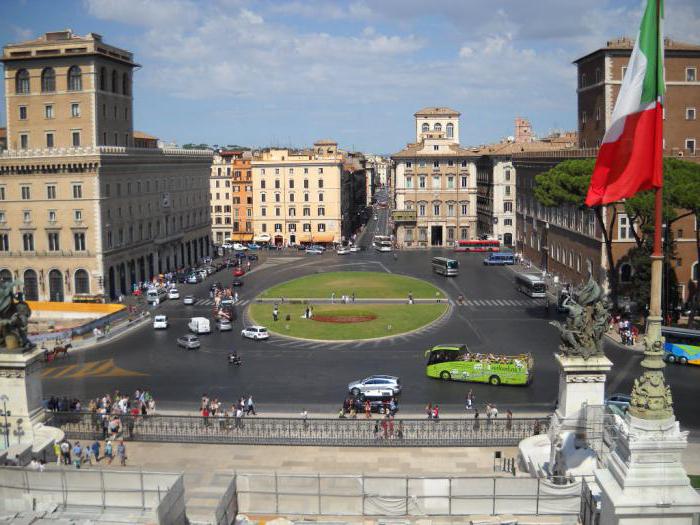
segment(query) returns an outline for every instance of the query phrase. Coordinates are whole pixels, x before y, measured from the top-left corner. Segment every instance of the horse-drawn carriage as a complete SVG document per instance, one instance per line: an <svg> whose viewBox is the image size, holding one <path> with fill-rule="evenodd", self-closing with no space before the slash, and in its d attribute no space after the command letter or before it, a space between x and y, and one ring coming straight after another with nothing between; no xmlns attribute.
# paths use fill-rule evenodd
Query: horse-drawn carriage
<svg viewBox="0 0 700 525"><path fill-rule="evenodd" d="M72 348L72 344L69 342L58 342L51 350L44 348L44 358L46 362L50 362L54 360L59 356L68 357L68 351Z"/></svg>

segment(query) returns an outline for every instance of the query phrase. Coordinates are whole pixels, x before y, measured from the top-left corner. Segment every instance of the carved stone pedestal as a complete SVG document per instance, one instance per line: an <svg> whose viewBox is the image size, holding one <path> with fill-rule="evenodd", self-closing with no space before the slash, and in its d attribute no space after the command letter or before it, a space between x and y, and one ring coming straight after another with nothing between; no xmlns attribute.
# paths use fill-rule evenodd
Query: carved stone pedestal
<svg viewBox="0 0 700 525"><path fill-rule="evenodd" d="M612 362L604 356L594 356L587 359L580 357L572 357L556 354L555 357L560 367L558 404L555 413L556 419L564 426L576 426L576 422L585 417L585 406L603 405L605 400L605 389L606 373L612 368Z"/></svg>
<svg viewBox="0 0 700 525"><path fill-rule="evenodd" d="M682 451L687 447L687 432L681 432L675 417L659 420L641 419L627 414L625 425L614 449L608 458L606 468L595 470L595 479L602 492L601 523L615 525L640 524L669 525L696 524L695 517L700 511L700 496L691 486L681 460Z"/></svg>
<svg viewBox="0 0 700 525"><path fill-rule="evenodd" d="M0 433L0 450L6 449L8 440L11 447L22 444L32 444L35 439L35 431L43 419L42 394L41 381L39 375L43 361L43 351L38 349L25 353L0 353L0 409L6 410L10 413L9 417L0 416L0 425L3 429ZM2 395L8 397L3 407Z"/></svg>

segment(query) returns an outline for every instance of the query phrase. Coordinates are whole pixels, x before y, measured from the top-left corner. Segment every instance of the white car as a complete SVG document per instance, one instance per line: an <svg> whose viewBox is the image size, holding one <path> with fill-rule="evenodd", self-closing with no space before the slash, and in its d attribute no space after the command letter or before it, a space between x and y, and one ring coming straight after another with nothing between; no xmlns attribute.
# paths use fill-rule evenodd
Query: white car
<svg viewBox="0 0 700 525"><path fill-rule="evenodd" d="M191 295L188 295L184 297L183 302L184 305L194 305L195 303L195 297Z"/></svg>
<svg viewBox="0 0 700 525"><path fill-rule="evenodd" d="M358 246L356 245L353 245L349 246L349 251L354 253L356 252L360 252L361 250L362 249Z"/></svg>
<svg viewBox="0 0 700 525"><path fill-rule="evenodd" d="M232 249L234 244L226 242L221 245L221 248L226 249Z"/></svg>
<svg viewBox="0 0 700 525"><path fill-rule="evenodd" d="M168 319L166 315L157 315L154 317L153 324L153 328L156 329L167 329L168 327Z"/></svg>
<svg viewBox="0 0 700 525"><path fill-rule="evenodd" d="M168 292L168 299L179 299L180 297L179 291L175 288L171 288Z"/></svg>
<svg viewBox="0 0 700 525"><path fill-rule="evenodd" d="M269 337L269 333L265 327L255 325L246 327L241 331L241 335L244 337L255 340L268 339Z"/></svg>
<svg viewBox="0 0 700 525"><path fill-rule="evenodd" d="M234 243L233 248L234 250L239 251L244 251L248 250L248 247L245 245L238 243Z"/></svg>
<svg viewBox="0 0 700 525"><path fill-rule="evenodd" d="M370 391L379 390L391 390L394 396L401 392L400 378L396 376L384 375L374 375L363 379L352 382L348 384L348 390L352 395L356 395Z"/></svg>
<svg viewBox="0 0 700 525"><path fill-rule="evenodd" d="M350 249L348 247L344 247L340 246L336 251L337 254L340 255L345 255L350 253Z"/></svg>
<svg viewBox="0 0 700 525"><path fill-rule="evenodd" d="M193 317L188 324L188 329L195 334L207 334L211 333L210 321L206 318L202 317Z"/></svg>
<svg viewBox="0 0 700 525"><path fill-rule="evenodd" d="M306 255L307 254L309 254L320 255L324 253L323 250L317 247L310 247L305 250Z"/></svg>

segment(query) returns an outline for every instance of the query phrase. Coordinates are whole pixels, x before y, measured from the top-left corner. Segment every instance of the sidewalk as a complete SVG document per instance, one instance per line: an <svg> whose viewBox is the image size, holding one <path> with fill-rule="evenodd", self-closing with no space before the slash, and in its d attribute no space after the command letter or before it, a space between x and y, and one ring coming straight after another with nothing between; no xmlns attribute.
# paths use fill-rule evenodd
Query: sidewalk
<svg viewBox="0 0 700 525"><path fill-rule="evenodd" d="M605 333L604 335L607 339L611 341L619 347L626 350L630 350L638 352L644 352L643 334L639 334L634 345L625 345L621 342L621 338L614 328Z"/></svg>

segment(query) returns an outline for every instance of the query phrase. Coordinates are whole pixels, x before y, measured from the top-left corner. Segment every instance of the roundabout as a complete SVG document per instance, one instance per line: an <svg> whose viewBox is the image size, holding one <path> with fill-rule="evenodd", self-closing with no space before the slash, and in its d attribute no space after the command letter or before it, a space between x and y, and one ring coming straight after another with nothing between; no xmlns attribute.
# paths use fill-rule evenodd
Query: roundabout
<svg viewBox="0 0 700 525"><path fill-rule="evenodd" d="M270 332L289 337L321 341L352 341L392 337L425 328L445 315L449 307L443 291L425 281L408 276L376 272L346 272L317 273L282 283L262 292L258 298L258 302L251 304L247 314L252 323L265 325ZM277 310L277 321L274 314Z"/></svg>

